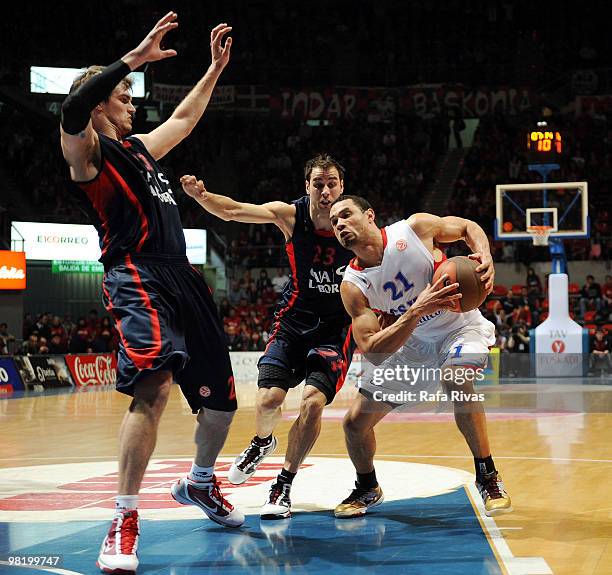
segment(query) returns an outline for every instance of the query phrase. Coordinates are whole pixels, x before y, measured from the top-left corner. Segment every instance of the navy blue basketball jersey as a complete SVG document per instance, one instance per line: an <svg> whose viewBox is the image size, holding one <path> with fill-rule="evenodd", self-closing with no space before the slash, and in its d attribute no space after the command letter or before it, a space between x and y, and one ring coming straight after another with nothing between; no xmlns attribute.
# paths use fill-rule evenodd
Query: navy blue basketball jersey
<svg viewBox="0 0 612 575"><path fill-rule="evenodd" d="M291 319L314 329L320 321L327 324L344 325L350 321L342 303L339 290L345 268L353 256L351 252L340 245L332 232L316 230L309 213L310 199L307 195L293 202L296 207L296 219L292 237L285 246L291 269L290 277L283 291L276 313L276 320Z"/></svg>
<svg viewBox="0 0 612 575"><path fill-rule="evenodd" d="M81 200L84 208L98 232L102 254L100 260L104 265L118 260L127 254L153 254L186 255L186 247L178 208L171 188L159 165L149 153L144 145L138 138L130 137L120 142L112 139L102 134L98 134L101 148L101 168L96 177L87 182L71 182L71 189Z"/></svg>

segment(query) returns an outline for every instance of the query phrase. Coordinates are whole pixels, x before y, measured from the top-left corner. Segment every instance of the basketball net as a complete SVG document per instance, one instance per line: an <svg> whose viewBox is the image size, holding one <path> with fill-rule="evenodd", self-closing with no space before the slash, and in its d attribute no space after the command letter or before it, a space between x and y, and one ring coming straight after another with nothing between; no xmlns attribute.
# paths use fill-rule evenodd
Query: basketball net
<svg viewBox="0 0 612 575"><path fill-rule="evenodd" d="M537 225L535 226L530 226L526 229L532 236L533 246L547 246L550 234L553 228L552 226L542 225Z"/></svg>

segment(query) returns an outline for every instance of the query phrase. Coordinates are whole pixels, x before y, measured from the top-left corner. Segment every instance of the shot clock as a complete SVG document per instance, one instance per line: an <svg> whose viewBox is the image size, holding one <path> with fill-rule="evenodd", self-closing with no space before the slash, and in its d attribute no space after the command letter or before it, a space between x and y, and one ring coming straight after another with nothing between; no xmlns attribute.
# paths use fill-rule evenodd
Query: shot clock
<svg viewBox="0 0 612 575"><path fill-rule="evenodd" d="M536 164L540 165L553 164L558 164L562 154L564 144L561 132L553 129L544 121L539 121L535 129L528 130L527 135L526 157L529 164Z"/></svg>

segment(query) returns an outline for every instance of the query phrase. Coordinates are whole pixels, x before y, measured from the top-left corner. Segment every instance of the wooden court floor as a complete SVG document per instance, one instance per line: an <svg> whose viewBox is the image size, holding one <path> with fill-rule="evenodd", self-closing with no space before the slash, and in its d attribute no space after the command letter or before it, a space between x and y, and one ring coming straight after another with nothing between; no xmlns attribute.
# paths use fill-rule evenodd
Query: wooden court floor
<svg viewBox="0 0 612 575"><path fill-rule="evenodd" d="M550 413L490 417L488 427L494 458L513 501L514 513L495 518L496 525L513 555L519 557L543 557L554 574L612 574L612 415L608 413ZM0 447L0 468L32 467L32 475L36 477L36 465L116 460L117 431L129 398L111 389L83 393L30 397L0 401L1 442ZM473 473L473 462L466 445L451 418L400 418L384 421L377 427L378 459L404 461L456 468ZM193 416L175 387L161 426L154 458L190 457L192 452ZM352 397L348 390L326 409L321 435L312 452L316 456L346 458L341 422L342 415ZM254 424L253 400L254 385L238 387L241 404L222 455L233 456L242 450L253 434ZM287 432L293 420L299 396L297 390L287 400L282 421L277 430L282 455L286 446ZM597 393L612 395L612 386L600 386ZM2 485L0 497L10 486ZM384 489L385 476L379 478Z"/></svg>

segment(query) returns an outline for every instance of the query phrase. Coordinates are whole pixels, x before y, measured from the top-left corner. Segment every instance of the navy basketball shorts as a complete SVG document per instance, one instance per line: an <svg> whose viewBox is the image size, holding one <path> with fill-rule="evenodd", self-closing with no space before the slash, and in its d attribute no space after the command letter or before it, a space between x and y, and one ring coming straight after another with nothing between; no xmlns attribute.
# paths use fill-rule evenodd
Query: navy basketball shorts
<svg viewBox="0 0 612 575"><path fill-rule="evenodd" d="M225 335L219 315L209 289L201 274L182 256L146 255L139 254L125 257L122 261L108 267L103 277L103 298L105 307L114 318L120 335L120 347L118 357L117 390L133 396L135 384L150 374L165 370L171 371L194 414L202 407L220 411L233 411L237 409L233 374Z"/></svg>
<svg viewBox="0 0 612 575"><path fill-rule="evenodd" d="M260 376L257 386L266 388L277 387L287 390L297 386L313 372L322 372L325 376L324 384L318 377L312 384L326 396L327 404L331 403L337 393L343 386L356 346L352 334L351 326L332 326L321 324L317 329L305 331L300 327L293 326L290 319L285 319L275 322L266 348L258 363L258 367L265 365L274 365L287 371L287 379L267 379Z"/></svg>

